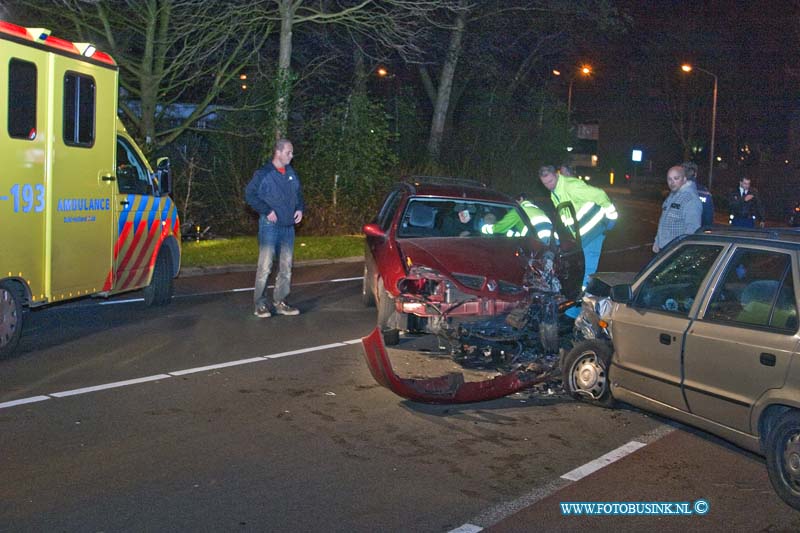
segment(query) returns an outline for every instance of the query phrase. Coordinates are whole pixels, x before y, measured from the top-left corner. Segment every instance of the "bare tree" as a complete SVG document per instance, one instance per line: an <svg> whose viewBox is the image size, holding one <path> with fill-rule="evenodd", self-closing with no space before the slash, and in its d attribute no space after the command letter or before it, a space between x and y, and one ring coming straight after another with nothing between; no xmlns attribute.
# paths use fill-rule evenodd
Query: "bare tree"
<svg viewBox="0 0 800 533"><path fill-rule="evenodd" d="M428 156L433 161L438 161L440 154L441 146L449 104L456 67L462 47L463 36L466 25L467 16L466 1L462 0L461 9L456 12L453 26L450 32L450 39L445 60L442 67L435 100L428 145ZM431 83L428 77L428 85Z"/></svg>
<svg viewBox="0 0 800 533"><path fill-rule="evenodd" d="M293 39L293 32L297 26L312 24L324 25L329 24L341 26L360 40L372 41L381 47L392 50L408 60L422 53L421 38L427 30L426 21L430 20L433 13L450 5L450 0L348 0L311 2L307 0L272 0L276 10L267 10L264 14L265 18L280 24L280 45L276 78L275 119L273 133L275 138L285 136L288 128L288 114L293 82L293 76L291 68Z"/></svg>
<svg viewBox="0 0 800 533"><path fill-rule="evenodd" d="M120 67L120 82L124 97L120 99L120 106L134 135L149 155L171 142L210 112L209 108L257 54L271 33L271 22L254 14L253 3L245 0L21 0L23 4L63 27L65 32L75 32L81 40L92 42L112 55ZM172 105L179 103L192 104L176 115Z"/></svg>
<svg viewBox="0 0 800 533"><path fill-rule="evenodd" d="M428 144L428 156L431 161L438 162L445 133L446 119L452 112L464 87L456 84L457 79L468 80L495 76L493 90L510 96L527 82L535 65L543 58L563 51L568 39L560 28L547 27L545 17L559 16L566 26L569 21L592 20L591 24L602 25L614 24L618 14L607 0L549 2L545 1L509 0L476 3L472 0L460 0L458 6L452 10L452 22L442 25L448 32L446 54L440 61L435 59L435 52L445 47L434 41L429 51L430 63L441 64L438 85L434 85L429 64L421 64L419 68L421 79L434 109ZM509 47L525 51L520 55L513 55L513 63L507 66L506 72L513 72L512 76L499 79L493 74L498 72L497 64L503 64L510 55ZM456 75L460 55L470 47L474 49L468 65ZM477 70L483 70L484 74L472 75Z"/></svg>
<svg viewBox="0 0 800 533"><path fill-rule="evenodd" d="M678 82L674 76L667 76L664 81L663 100L673 131L681 144L685 161L692 156L694 146L700 135L700 118L705 115L704 110L708 107L707 100L692 86L697 85L684 78Z"/></svg>

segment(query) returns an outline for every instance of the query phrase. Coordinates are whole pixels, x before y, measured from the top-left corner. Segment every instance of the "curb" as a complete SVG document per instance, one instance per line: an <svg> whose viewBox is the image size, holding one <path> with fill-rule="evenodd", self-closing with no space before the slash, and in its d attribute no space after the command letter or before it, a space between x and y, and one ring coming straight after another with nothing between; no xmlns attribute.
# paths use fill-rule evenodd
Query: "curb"
<svg viewBox="0 0 800 533"><path fill-rule="evenodd" d="M223 274L235 272L255 272L258 264L236 264L212 266L186 267L181 267L178 277L182 278L199 276L217 274ZM364 261L364 256L353 256L351 257L329 259L322 259L299 261L293 263L293 267L317 266L321 265L341 263L352 263Z"/></svg>

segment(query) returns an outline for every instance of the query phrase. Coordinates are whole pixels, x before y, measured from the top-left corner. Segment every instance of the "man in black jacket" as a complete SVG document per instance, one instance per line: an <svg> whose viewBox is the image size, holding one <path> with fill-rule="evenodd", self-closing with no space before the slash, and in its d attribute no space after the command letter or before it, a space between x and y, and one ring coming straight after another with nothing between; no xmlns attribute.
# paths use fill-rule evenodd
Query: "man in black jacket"
<svg viewBox="0 0 800 533"><path fill-rule="evenodd" d="M764 211L757 190L751 187L751 182L750 178L744 177L739 181L739 187L732 192L729 202L730 216L730 224L734 226L754 228L757 221L760 227L764 227Z"/></svg>
<svg viewBox="0 0 800 533"><path fill-rule="evenodd" d="M293 227L303 219L304 204L299 177L290 164L293 157L293 145L288 139L279 139L275 145L272 160L256 171L256 175L261 174L258 196L265 206L259 217L259 256L255 282L254 302L255 306L254 314L261 318L270 317L272 313L266 297L267 282L275 256L279 249L278 268L273 296L273 309L275 313L285 315L297 315L300 311L284 302L290 290L295 232Z"/></svg>

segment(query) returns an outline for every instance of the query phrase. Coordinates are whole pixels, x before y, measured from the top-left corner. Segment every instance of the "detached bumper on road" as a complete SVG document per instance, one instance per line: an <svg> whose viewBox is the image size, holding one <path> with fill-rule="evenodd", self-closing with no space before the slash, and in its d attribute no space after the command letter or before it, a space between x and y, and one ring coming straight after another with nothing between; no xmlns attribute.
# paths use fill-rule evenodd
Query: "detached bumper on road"
<svg viewBox="0 0 800 533"><path fill-rule="evenodd" d="M401 378L394 372L383 341L381 331L377 328L369 335L362 338L366 362L374 379L381 385L389 389L399 396L418 402L443 404L479 402L500 398L550 379L550 374L543 375L527 370L518 370L483 381L466 382L462 373L450 373L443 376L421 379Z"/></svg>

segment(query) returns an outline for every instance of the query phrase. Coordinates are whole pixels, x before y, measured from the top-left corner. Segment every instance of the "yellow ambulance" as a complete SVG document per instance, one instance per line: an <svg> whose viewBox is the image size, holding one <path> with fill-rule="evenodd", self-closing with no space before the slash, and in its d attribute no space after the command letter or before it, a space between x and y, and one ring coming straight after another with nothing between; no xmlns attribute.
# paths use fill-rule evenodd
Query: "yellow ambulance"
<svg viewBox="0 0 800 533"><path fill-rule="evenodd" d="M47 29L22 27L0 20L0 244L0 358L11 354L19 342L27 309L89 295L105 296L142 288L147 305L164 305L172 298L172 282L180 267L180 226L177 210L170 196L169 160L162 158L154 172L117 117L118 68L114 60L88 43L73 43L54 36Z"/></svg>

